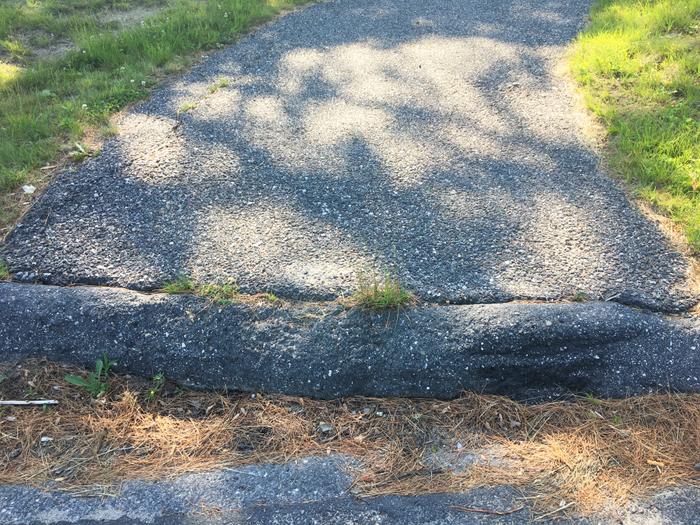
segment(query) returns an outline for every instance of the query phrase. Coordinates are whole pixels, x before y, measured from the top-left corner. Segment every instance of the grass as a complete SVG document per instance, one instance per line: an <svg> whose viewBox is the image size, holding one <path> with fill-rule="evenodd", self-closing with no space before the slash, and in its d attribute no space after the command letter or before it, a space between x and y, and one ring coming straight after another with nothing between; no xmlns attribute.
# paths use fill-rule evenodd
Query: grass
<svg viewBox="0 0 700 525"><path fill-rule="evenodd" d="M163 286L162 291L169 294L193 294L197 291L197 286L195 282L188 276L182 275L175 280L167 283Z"/></svg>
<svg viewBox="0 0 700 525"><path fill-rule="evenodd" d="M610 166L631 182L639 194L680 225L694 252L700 251L700 0L597 0L591 14L591 22L575 43L571 59L571 68L582 89L588 106L602 121L610 136Z"/></svg>
<svg viewBox="0 0 700 525"><path fill-rule="evenodd" d="M183 103L178 109L179 114L180 113L185 113L191 111L192 111L198 107L198 104L194 102L186 102L188 103Z"/></svg>
<svg viewBox="0 0 700 525"><path fill-rule="evenodd" d="M166 382L162 375L151 380L111 373L109 388L97 403L86 390L64 383L65 374L83 376L85 371L32 360L18 367L7 365L0 371L9 379L0 383L0 398L56 398L59 404L46 410L12 407L3 412L3 431L0 437L0 457L13 458L0 463L0 482L44 487L49 482L56 489L108 493L123 480L136 478L163 479L179 474L256 463L289 461L311 455L345 454L358 459L353 489L359 496L452 492L485 485L512 485L524 487L539 514L558 509L562 513L605 514L611 508L670 486L700 484L694 465L700 445L700 395L657 395L618 400L583 398L527 406L502 397L466 393L457 400L348 398L331 402L292 397L191 391ZM453 470L438 458L469 458L473 454L479 459L465 468ZM50 444L40 442L42 436L52 436ZM559 509L562 499L570 506Z"/></svg>
<svg viewBox="0 0 700 525"><path fill-rule="evenodd" d="M132 102L144 98L163 75L181 70L189 64L198 52L220 46L235 39L241 32L287 8L300 4L307 0L148 0L139 2L128 0L9 0L0 5L0 180L0 231L5 231L29 203L18 189L22 184L31 183L40 187L51 172L39 170L48 164L56 164L79 143L85 152L91 151L83 141L90 130L107 127L110 116ZM98 15L106 9L128 10L137 6L160 7L159 12L139 23L121 28ZM70 46L65 54L49 57L36 53L41 46L55 47L61 41L68 41ZM76 159L86 156L77 149Z"/></svg>
<svg viewBox="0 0 700 525"><path fill-rule="evenodd" d="M213 84L209 87L209 94L213 94L220 90L229 86L229 82L227 79L223 78L218 80Z"/></svg>
<svg viewBox="0 0 700 525"><path fill-rule="evenodd" d="M233 304L239 296L239 289L235 282L231 281L230 282L219 284L212 283L200 285L197 290L197 294L221 305Z"/></svg>
<svg viewBox="0 0 700 525"><path fill-rule="evenodd" d="M386 272L383 277L360 275L358 279L358 287L349 302L353 305L375 310L396 309L416 303L415 296L409 291L402 286L397 277L393 276Z"/></svg>
<svg viewBox="0 0 700 525"><path fill-rule="evenodd" d="M233 280L223 283L197 283L188 276L180 276L175 280L164 285L161 291L171 294L191 294L206 298L221 305L225 306L237 301L240 296L239 288Z"/></svg>
<svg viewBox="0 0 700 525"><path fill-rule="evenodd" d="M7 265L4 261L0 259L0 280L7 280L10 278L10 274L9 269Z"/></svg>

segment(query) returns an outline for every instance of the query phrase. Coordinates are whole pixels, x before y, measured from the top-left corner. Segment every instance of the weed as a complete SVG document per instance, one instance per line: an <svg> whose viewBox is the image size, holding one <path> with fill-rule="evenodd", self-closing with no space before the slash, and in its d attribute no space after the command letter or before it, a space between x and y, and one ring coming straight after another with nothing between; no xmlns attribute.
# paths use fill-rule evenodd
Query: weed
<svg viewBox="0 0 700 525"><path fill-rule="evenodd" d="M7 265L4 261L0 259L0 280L8 280L10 277L10 273L9 269Z"/></svg>
<svg viewBox="0 0 700 525"><path fill-rule="evenodd" d="M213 84L209 87L209 93L212 94L216 93L219 89L225 88L229 86L229 81L223 78L218 80Z"/></svg>
<svg viewBox="0 0 700 525"><path fill-rule="evenodd" d="M413 294L404 288L400 283L398 279L387 272L383 278L378 278L376 275L370 278L364 275L360 275L358 281L358 287L351 299L351 303L355 305L367 308L380 310L385 309L395 309L415 303L415 298Z"/></svg>
<svg viewBox="0 0 700 525"><path fill-rule="evenodd" d="M181 275L175 280L171 282L167 283L163 286L162 291L169 294L180 294L195 293L197 287L194 281L190 277L185 275Z"/></svg>
<svg viewBox="0 0 700 525"><path fill-rule="evenodd" d="M602 401L591 394L589 392L585 397L586 401L590 403L595 406L598 406L602 404Z"/></svg>
<svg viewBox="0 0 700 525"><path fill-rule="evenodd" d="M152 386L148 391L147 398L149 401L153 401L159 395L162 390L164 386L166 381L165 377L163 373L159 373L152 377Z"/></svg>
<svg viewBox="0 0 700 525"><path fill-rule="evenodd" d="M193 102L186 102L179 106L178 111L178 113L186 113L193 110L197 108L197 103Z"/></svg>
<svg viewBox="0 0 700 525"><path fill-rule="evenodd" d="M271 303L275 303L280 301L280 299L273 293L269 292L263 294L263 299Z"/></svg>
<svg viewBox="0 0 700 525"><path fill-rule="evenodd" d="M586 292L578 291L571 297L571 301L576 302L585 302L590 300L590 297Z"/></svg>
<svg viewBox="0 0 700 525"><path fill-rule="evenodd" d="M74 145L74 149L69 152L68 155L70 159L76 162L79 162L90 156L94 155L94 151L90 150L79 143L77 141Z"/></svg>
<svg viewBox="0 0 700 525"><path fill-rule="evenodd" d="M95 361L95 370L88 373L86 377L70 374L64 376L65 381L73 385L83 388L95 398L101 397L107 392L108 386L108 377L109 371L116 363L108 358L107 354L103 352L103 357Z"/></svg>

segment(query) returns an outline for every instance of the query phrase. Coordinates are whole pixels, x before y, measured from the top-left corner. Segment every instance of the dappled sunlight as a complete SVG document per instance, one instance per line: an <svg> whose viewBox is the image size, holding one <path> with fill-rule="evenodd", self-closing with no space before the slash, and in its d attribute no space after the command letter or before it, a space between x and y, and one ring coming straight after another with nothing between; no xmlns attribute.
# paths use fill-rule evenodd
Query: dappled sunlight
<svg viewBox="0 0 700 525"><path fill-rule="evenodd" d="M18 78L25 69L21 67L16 65L0 62L0 89L8 85Z"/></svg>
<svg viewBox="0 0 700 525"><path fill-rule="evenodd" d="M517 64L518 54L515 46L483 38L450 38L431 36L386 49L374 40L335 46L323 51L316 49L294 49L281 57L275 95L256 96L245 103L247 133L252 144L265 149L273 160L297 170L319 169L337 176L351 168L338 148L360 138L381 162L388 178L402 188L422 181L424 174L455 153L428 137L444 133L456 137L451 143L470 149L472 143L478 143L498 153L509 135L506 117L485 99L477 83L493 62ZM492 57L490 61L476 62L467 59L476 53ZM309 90L318 90L322 97L300 98ZM421 112L429 112L426 119L413 118ZM454 64L465 64L456 69Z"/></svg>
<svg viewBox="0 0 700 525"><path fill-rule="evenodd" d="M202 232L197 237L191 260L193 279L204 282L230 277L240 279L244 293L252 282L256 290L267 287L274 289L289 287L292 291L299 290L318 295L327 294L329 289L339 293L355 281L357 268L370 267L370 257L355 245L350 235L321 221L310 222L308 218L290 208L284 203L271 200L267 202L247 205L236 211L226 208L213 209L199 216L195 231ZM205 259L210 263L203 269L199 263Z"/></svg>
<svg viewBox="0 0 700 525"><path fill-rule="evenodd" d="M494 267L494 280L499 287L516 296L555 298L589 290L589 283L598 281L601 275L616 275L616 255L605 243L604 232L597 231L590 212L550 193L528 201L522 215L524 220L519 224L519 231L513 235L510 245L504 249L508 256ZM572 270L570 279L565 283L553 283L548 277L556 273L562 266ZM517 260L527 259L532 271L525 278L517 271ZM580 243L582 238L586 240L585 244ZM523 208L522 202L516 206Z"/></svg>
<svg viewBox="0 0 700 525"><path fill-rule="evenodd" d="M203 121L210 120L214 122L227 116L237 111L242 103L243 98L239 90L219 88L215 92L208 95L197 105L196 119ZM217 80L217 83L230 82L234 81L226 77L222 77ZM210 87L210 91L214 88Z"/></svg>
<svg viewBox="0 0 700 525"><path fill-rule="evenodd" d="M124 156L124 160L128 163L125 174L130 178L157 183L181 178L183 174L183 163L191 145L187 145L184 139L172 132L177 121L166 117L146 115L141 113L128 113L119 122L119 135L116 140ZM150 140L142 140L145 135Z"/></svg>
<svg viewBox="0 0 700 525"><path fill-rule="evenodd" d="M439 12L425 12L422 2L412 1L397 7L381 3L348 7L320 4L283 18L226 49L202 58L201 64L125 115L118 136L72 182L84 185L84 191L73 191L71 204L32 214L37 244L70 246L74 227L90 232L94 246L79 252L63 248L50 258L35 256L50 250L34 250L23 258L27 268L76 279L157 287L183 273L203 282L235 279L245 293L269 292L304 300L332 299L355 290L358 272L391 273L422 301L442 303L500 302L516 299L562 298L581 289L595 297L622 297L630 303L671 310L695 301L687 286L687 264L656 225L646 219L599 167L599 159L586 140L570 83L560 69L563 49L575 35L585 8L551 1L519 14L519 2L509 1L501 8L481 7L474 18L464 17L464 6L452 3ZM323 29L339 16L346 22L331 34ZM10 268L20 267L9 253Z"/></svg>

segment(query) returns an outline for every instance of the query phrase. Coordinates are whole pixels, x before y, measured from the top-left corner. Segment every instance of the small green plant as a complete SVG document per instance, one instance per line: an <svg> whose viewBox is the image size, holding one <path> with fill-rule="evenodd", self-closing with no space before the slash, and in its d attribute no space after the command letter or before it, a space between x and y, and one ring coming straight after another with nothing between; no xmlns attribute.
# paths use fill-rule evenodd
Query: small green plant
<svg viewBox="0 0 700 525"><path fill-rule="evenodd" d="M577 291L571 298L571 301L576 302L585 302L590 300L590 296L586 293L581 291Z"/></svg>
<svg viewBox="0 0 700 525"><path fill-rule="evenodd" d="M235 281L230 281L223 284L216 284L212 283L208 284L204 284L199 286L196 293L201 296L209 299L221 305L227 305L232 303L239 297L239 289Z"/></svg>
<svg viewBox="0 0 700 525"><path fill-rule="evenodd" d="M263 294L263 299L271 303L275 303L280 301L280 299L273 293L269 292Z"/></svg>
<svg viewBox="0 0 700 525"><path fill-rule="evenodd" d="M175 280L167 283L163 286L162 291L166 293L173 294L178 294L195 293L196 289L196 284L189 276L185 275L181 275Z"/></svg>
<svg viewBox="0 0 700 525"><path fill-rule="evenodd" d="M186 102L188 103L183 103L178 109L178 113L185 113L193 110L197 108L198 104L194 102Z"/></svg>
<svg viewBox="0 0 700 525"><path fill-rule="evenodd" d="M358 306L379 310L386 309L395 309L415 303L415 299L414 295L403 287L400 283L398 279L387 272L382 279L375 276L369 278L364 275L360 275L358 281L358 287L352 298L352 303Z"/></svg>
<svg viewBox="0 0 700 525"><path fill-rule="evenodd" d="M74 145L74 149L69 152L68 155L74 162L79 162L90 156L94 156L95 152L85 147L77 141Z"/></svg>
<svg viewBox="0 0 700 525"><path fill-rule="evenodd" d="M0 280L7 280L10 278L10 274L9 269L6 263L2 260L0 260Z"/></svg>
<svg viewBox="0 0 700 525"><path fill-rule="evenodd" d="M158 373L152 377L152 385L148 392L147 397L148 401L153 401L160 393L165 385L166 380L164 373Z"/></svg>
<svg viewBox="0 0 700 525"><path fill-rule="evenodd" d="M602 405L602 401L594 396L593 394L589 393L587 394L586 395L586 400L590 403L595 406L598 406Z"/></svg>
<svg viewBox="0 0 700 525"><path fill-rule="evenodd" d="M209 87L209 93L212 94L216 93L219 89L225 88L229 86L229 82L227 79L221 78Z"/></svg>
<svg viewBox="0 0 700 525"><path fill-rule="evenodd" d="M79 376L71 374L64 376L65 381L73 385L83 388L95 398L99 398L107 392L108 386L108 375L109 371L116 363L108 358L107 354L103 353L102 358L95 361L95 372L89 372L86 377Z"/></svg>

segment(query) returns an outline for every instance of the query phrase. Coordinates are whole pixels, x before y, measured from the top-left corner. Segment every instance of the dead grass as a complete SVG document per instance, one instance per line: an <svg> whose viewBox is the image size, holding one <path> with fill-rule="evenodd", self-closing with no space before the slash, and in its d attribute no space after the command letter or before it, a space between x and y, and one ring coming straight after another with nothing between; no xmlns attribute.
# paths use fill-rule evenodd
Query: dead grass
<svg viewBox="0 0 700 525"><path fill-rule="evenodd" d="M339 453L357 457L354 490L360 497L387 494L418 494L462 490L481 485L508 484L525 487L532 506L543 512L559 508L563 500L569 505L565 511L587 514L600 513L661 488L683 484L700 485L700 474L693 467L700 459L700 395L660 395L612 401L587 399L528 406L500 397L470 394L453 401L355 398L333 401L317 401L293 397L193 392L168 384L155 399L149 399L150 382L135 378L112 376L107 396L97 400L63 382L63 375L76 370L48 363L30 362L3 372L8 378L0 384L0 395L5 399L50 397L60 401L56 408L10 408L2 411L0 442L0 482L42 486L51 480L61 490L104 492L121 480L136 478L161 479L185 473L264 462L283 462L306 456ZM454 468L467 453L479 458L462 469Z"/></svg>

